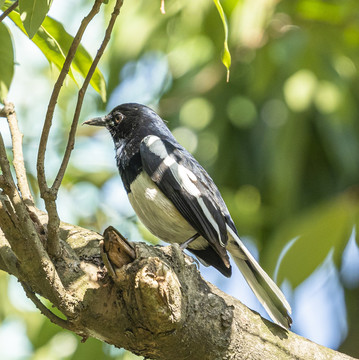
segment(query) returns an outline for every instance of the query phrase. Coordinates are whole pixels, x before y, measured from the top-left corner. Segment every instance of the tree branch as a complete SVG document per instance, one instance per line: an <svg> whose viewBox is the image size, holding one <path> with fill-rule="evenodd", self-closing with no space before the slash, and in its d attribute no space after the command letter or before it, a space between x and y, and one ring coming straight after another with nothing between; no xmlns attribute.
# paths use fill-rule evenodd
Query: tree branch
<svg viewBox="0 0 359 360"><path fill-rule="evenodd" d="M41 195L44 199L49 218L48 227L48 242L47 247L49 254L57 257L60 253L60 248L58 238L58 229L60 221L58 215L55 201L70 158L71 153L74 147L76 130L85 94L93 74L104 51L109 41L112 30L124 0L117 0L107 28L105 34L104 39L100 47L78 94L78 99L72 123L64 156L57 175L51 188L48 188L45 175L44 162L47 142L52 121L54 110L60 90L73 58L77 47L88 24L98 11L102 1L96 1L93 8L87 17L83 21L73 42L63 68L55 85L53 93L51 97L40 141L37 166L38 172L38 178ZM75 50L71 52L73 45Z"/></svg>
<svg viewBox="0 0 359 360"><path fill-rule="evenodd" d="M15 111L14 105L6 100L4 100L4 107L2 110L1 115L7 118L9 126L12 139L13 159L13 164L17 180L18 187L21 193L21 196L26 205L32 207L34 206L34 202L28 183L26 176L26 170L24 162L23 152L22 147L22 140L23 136L19 129Z"/></svg>
<svg viewBox="0 0 359 360"><path fill-rule="evenodd" d="M94 72L101 58L110 39L114 24L118 16L124 0L117 0L113 11L107 28L105 34L102 44L98 50L96 55L87 75L81 88L79 91L78 96L76 107L72 123L64 156L60 168L53 184L52 189L57 192L60 186L66 170L72 150L73 150L75 142L75 136L79 118L83 102L84 96Z"/></svg>
<svg viewBox="0 0 359 360"><path fill-rule="evenodd" d="M1 180L1 186L8 197L10 201L16 212L16 216L21 219L23 223L19 230L23 232L23 235L29 236L33 240L34 244L41 244L40 240L37 236L37 234L34 228L26 208L16 187L12 177L9 161L8 161L5 147L1 133L0 134L0 166L3 173Z"/></svg>
<svg viewBox="0 0 359 360"><path fill-rule="evenodd" d="M11 248L9 243L6 238L5 235L1 229L0 230L0 269L4 271L17 277L19 277L19 275L17 267L18 261L15 254L14 253Z"/></svg>
<svg viewBox="0 0 359 360"><path fill-rule="evenodd" d="M13 183L13 179L11 174L10 165L7 156L6 151L1 132L0 134L0 167L2 171L2 180L3 186L10 186L15 183Z"/></svg>
<svg viewBox="0 0 359 360"><path fill-rule="evenodd" d="M18 0L16 0L13 4L0 15L0 22L2 22L6 17L11 12L18 6Z"/></svg>
<svg viewBox="0 0 359 360"><path fill-rule="evenodd" d="M43 285L50 280L45 277L37 284L28 278L25 271L19 271L20 282L27 282L32 289L28 294L46 316L61 326L85 336L89 335L116 346L125 348L139 355L158 360L179 359L204 360L231 359L264 359L268 360L287 359L325 359L330 360L353 359L348 356L316 344L261 318L258 314L247 308L236 299L225 294L215 287L202 279L192 259L184 254L177 245L162 247L149 246L142 243L132 243L137 259L115 270L116 284L109 278L102 264L99 249L100 235L72 225L61 223L59 234L66 250L56 264L57 270L67 292L73 294L76 321L66 321L53 316L33 293L36 292L48 299L48 286ZM67 303L58 299L53 304L65 314ZM46 215L39 215L39 220L46 223ZM5 234L12 233L8 228ZM19 265L21 270L24 262Z"/></svg>
<svg viewBox="0 0 359 360"><path fill-rule="evenodd" d="M11 174L10 165L6 156L6 151L3 139L0 132L0 166L3 173L1 179L1 185L6 195L0 196L0 226L2 231L8 240L12 250L16 256L23 264L23 272L35 283L44 278L48 279L43 286L47 288L48 298L54 301L67 301L71 302L71 295L66 293L63 285L54 265L50 259L44 248L36 228L19 193L16 188ZM70 305L67 310L67 314L71 316L75 310ZM44 223L43 227L47 227ZM2 255L3 260L6 262Z"/></svg>
<svg viewBox="0 0 359 360"><path fill-rule="evenodd" d="M60 251L58 240L58 229L60 221L58 215L55 201L57 196L57 192L56 189L50 189L47 184L44 165L46 148L50 130L51 129L53 116L58 97L62 86L70 67L85 30L92 19L98 12L102 3L102 0L96 0L88 15L83 19L70 47L63 66L56 82L49 102L44 124L40 140L37 161L37 174L40 192L41 197L44 199L46 209L49 217L48 228L48 250L50 254L56 257L59 255Z"/></svg>

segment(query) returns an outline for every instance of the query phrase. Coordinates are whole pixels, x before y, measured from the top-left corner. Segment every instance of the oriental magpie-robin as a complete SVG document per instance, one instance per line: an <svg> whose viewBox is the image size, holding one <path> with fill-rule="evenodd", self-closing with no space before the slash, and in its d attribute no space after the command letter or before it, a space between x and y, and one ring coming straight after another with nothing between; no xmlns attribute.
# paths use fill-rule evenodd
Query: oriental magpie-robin
<svg viewBox="0 0 359 360"><path fill-rule="evenodd" d="M211 178L201 165L175 139L161 118L147 106L130 102L116 107L108 115L88 120L84 124L106 127L111 134L115 145L117 165L131 204L142 223L156 236L169 243L180 243L195 255L206 265L212 265L227 277L231 276L231 267L227 250L231 255L251 288L273 321L285 328L289 328L292 321L290 316L291 308L280 289L259 265L240 239L233 221L219 191Z"/></svg>

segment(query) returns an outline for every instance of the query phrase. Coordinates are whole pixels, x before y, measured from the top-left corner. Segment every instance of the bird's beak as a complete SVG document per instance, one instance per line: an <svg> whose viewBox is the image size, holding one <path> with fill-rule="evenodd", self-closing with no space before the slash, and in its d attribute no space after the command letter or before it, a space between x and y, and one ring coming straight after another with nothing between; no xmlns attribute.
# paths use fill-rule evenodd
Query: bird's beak
<svg viewBox="0 0 359 360"><path fill-rule="evenodd" d="M106 126L106 116L102 116L104 117L97 117L86 121L81 124L83 125L102 126Z"/></svg>

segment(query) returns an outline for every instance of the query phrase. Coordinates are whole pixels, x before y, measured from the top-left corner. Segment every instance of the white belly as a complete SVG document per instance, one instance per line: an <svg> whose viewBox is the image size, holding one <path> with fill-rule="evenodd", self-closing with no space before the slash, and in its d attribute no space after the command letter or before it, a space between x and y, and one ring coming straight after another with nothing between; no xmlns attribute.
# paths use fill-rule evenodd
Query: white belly
<svg viewBox="0 0 359 360"><path fill-rule="evenodd" d="M141 221L149 230L149 231L162 240L171 243L183 243L191 237L196 234L196 230L186 221L172 203L162 192L146 173L142 172L132 183L130 187L131 191L128 195L130 203ZM207 242L204 238L200 237L190 244L189 248L196 249L202 249L206 247Z"/></svg>

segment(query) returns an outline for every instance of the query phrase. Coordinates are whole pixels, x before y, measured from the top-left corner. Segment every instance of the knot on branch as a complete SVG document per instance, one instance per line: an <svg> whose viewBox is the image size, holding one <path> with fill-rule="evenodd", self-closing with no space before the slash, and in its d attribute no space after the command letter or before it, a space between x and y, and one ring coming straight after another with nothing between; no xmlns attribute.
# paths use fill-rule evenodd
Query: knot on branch
<svg viewBox="0 0 359 360"><path fill-rule="evenodd" d="M48 188L40 195L42 196L44 200L53 202L56 201L58 192L57 189L52 188Z"/></svg>
<svg viewBox="0 0 359 360"><path fill-rule="evenodd" d="M183 321L184 316L181 284L176 274L164 261L157 257L150 257L145 259L139 259L116 270L116 277L115 281L118 287L121 291L121 296L123 300L128 314L135 329L144 329L154 334L167 333L175 330Z"/></svg>
<svg viewBox="0 0 359 360"><path fill-rule="evenodd" d="M0 117L8 117L10 115L15 113L15 108L13 103L9 102L5 99L3 100L4 104L4 106L1 110L0 108Z"/></svg>
<svg viewBox="0 0 359 360"><path fill-rule="evenodd" d="M176 259L176 264L183 262L183 255L182 250L172 247L163 252L163 248L149 247L140 243L131 243L111 226L104 231L104 238L100 245L102 258L109 274L121 291L120 295L128 314L132 321L135 331L139 329L151 332L153 335L170 332L176 329L178 325L182 323L185 312L184 310L181 287L181 282L177 275L175 270L168 261Z"/></svg>
<svg viewBox="0 0 359 360"><path fill-rule="evenodd" d="M126 304L131 304L127 311L133 322L136 326L148 330L153 334L166 333L173 331L183 322L183 302L180 282L176 274L164 261L157 257L151 257L149 258L140 260L118 269L116 272L118 279L117 283L122 292L123 299Z"/></svg>

